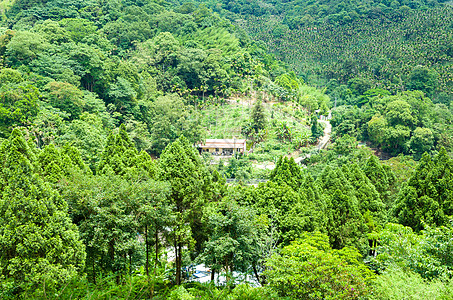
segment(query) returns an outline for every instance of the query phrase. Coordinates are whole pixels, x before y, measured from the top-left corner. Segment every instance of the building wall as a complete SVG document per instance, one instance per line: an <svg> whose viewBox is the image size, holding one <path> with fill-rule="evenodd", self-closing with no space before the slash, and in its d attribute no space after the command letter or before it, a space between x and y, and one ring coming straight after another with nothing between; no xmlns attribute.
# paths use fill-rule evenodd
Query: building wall
<svg viewBox="0 0 453 300"><path fill-rule="evenodd" d="M207 152L211 153L218 152L228 151L232 151L234 149L228 148L224 149L220 148L216 150L216 148L206 148L201 150L203 151L201 152ZM237 147L235 151L238 152L243 153L244 151L245 150L241 147Z"/></svg>

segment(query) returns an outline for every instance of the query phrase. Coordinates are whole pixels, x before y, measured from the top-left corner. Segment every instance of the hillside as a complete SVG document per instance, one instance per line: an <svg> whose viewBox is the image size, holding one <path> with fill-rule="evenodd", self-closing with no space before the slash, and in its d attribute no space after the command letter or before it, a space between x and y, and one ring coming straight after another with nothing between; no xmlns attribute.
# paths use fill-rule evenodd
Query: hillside
<svg viewBox="0 0 453 300"><path fill-rule="evenodd" d="M453 5L448 1L279 1L218 1L217 5L211 4L213 8L233 21L257 41L262 41L271 52L284 61L288 63L308 82L321 86L328 86L332 94L345 98L341 94L342 86L351 87L351 81L361 80L370 87L378 87L387 89L394 93L405 90L421 89L436 101L449 104L452 98L453 85L452 80L452 21ZM434 74L435 79L424 87L414 81L416 66L424 66Z"/></svg>
<svg viewBox="0 0 453 300"><path fill-rule="evenodd" d="M453 283L453 189L452 2L431 0L295 0L182 1L176 0L6 0L0 4L0 299L19 299L290 300L303 299L378 300L401 299L452 299Z"/></svg>

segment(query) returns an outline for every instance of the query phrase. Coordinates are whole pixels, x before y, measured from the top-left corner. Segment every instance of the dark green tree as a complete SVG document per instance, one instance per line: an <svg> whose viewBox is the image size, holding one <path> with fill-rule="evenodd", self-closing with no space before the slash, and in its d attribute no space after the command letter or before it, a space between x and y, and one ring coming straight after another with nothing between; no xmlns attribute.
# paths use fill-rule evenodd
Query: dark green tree
<svg viewBox="0 0 453 300"><path fill-rule="evenodd" d="M453 195L452 191L453 183L453 162L443 147L440 152L432 159L427 153L424 154L415 172L401 191L398 197L394 213L401 224L412 227L416 231L422 230L426 225L435 226L445 225L448 221L449 216L453 215Z"/></svg>
<svg viewBox="0 0 453 300"><path fill-rule="evenodd" d="M317 179L317 183L323 191L328 197L326 200L327 208L326 212L328 217L327 232L329 236L331 244L334 249L340 249L346 246L354 246L361 250L365 250L366 238L365 234L368 230L361 214L358 200L355 194L354 189L344 174L341 169L334 169L327 167Z"/></svg>
<svg viewBox="0 0 453 300"><path fill-rule="evenodd" d="M253 129L257 132L261 130L265 129L267 123L265 111L263 104L261 100L257 100L259 101L256 101L252 109L251 116Z"/></svg>
<svg viewBox="0 0 453 300"><path fill-rule="evenodd" d="M383 198L388 191L391 183L390 182L391 178L389 178L388 174L379 161L379 159L375 155L371 155L363 169L365 174Z"/></svg>
<svg viewBox="0 0 453 300"><path fill-rule="evenodd" d="M218 272L223 269L230 273L234 271L239 271L246 272L248 268L254 260L254 254L256 253L257 241L257 234L254 219L255 215L251 209L247 207L238 205L234 200L225 199L219 203L214 203L205 209L205 216L209 232L209 236L208 240L205 244L204 251L201 258L214 272Z"/></svg>
<svg viewBox="0 0 453 300"><path fill-rule="evenodd" d="M15 86L7 85L3 85L0 89L0 135L7 137L11 131L11 126L28 125L31 121L38 113L38 103L40 96L39 90L35 87L31 85L13 85Z"/></svg>
<svg viewBox="0 0 453 300"><path fill-rule="evenodd" d="M285 247L271 257L267 262L268 269L265 274L271 287L277 290L280 296L296 299L360 299L370 293L369 284L374 275L362 261L361 255L356 248L346 247L340 250L332 249L330 245L328 236L319 232L309 233L304 232L298 240Z"/></svg>
<svg viewBox="0 0 453 300"><path fill-rule="evenodd" d="M315 142L319 139L318 138L322 136L324 132L322 126L319 124L317 116L314 114L312 114L311 117L310 121L311 125L311 131L312 141Z"/></svg>
<svg viewBox="0 0 453 300"><path fill-rule="evenodd" d="M73 173L61 186L62 194L71 207L71 217L78 226L87 251L87 272L92 282L96 283L99 273L115 275L117 284L121 282L122 276L126 275L127 271L138 267L140 262L137 258L141 246L137 237L137 233L142 233L137 211L139 207L139 198L147 195L136 194L137 191L143 191L139 180L130 181L110 171L110 173L99 175L84 174L80 172Z"/></svg>
<svg viewBox="0 0 453 300"><path fill-rule="evenodd" d="M408 79L407 86L408 90L419 90L424 92L429 95L431 95L437 89L439 85L439 81L438 79L439 75L436 71L429 68L425 66L416 66L411 72Z"/></svg>
<svg viewBox="0 0 453 300"><path fill-rule="evenodd" d="M252 199L254 207L261 216L263 214L268 216L270 220L274 223L280 235L279 242L288 243L298 238L301 232L306 231L312 231L318 225L311 222L311 213L309 203L304 194L298 193L285 183L269 181L265 184L258 187L255 192Z"/></svg>

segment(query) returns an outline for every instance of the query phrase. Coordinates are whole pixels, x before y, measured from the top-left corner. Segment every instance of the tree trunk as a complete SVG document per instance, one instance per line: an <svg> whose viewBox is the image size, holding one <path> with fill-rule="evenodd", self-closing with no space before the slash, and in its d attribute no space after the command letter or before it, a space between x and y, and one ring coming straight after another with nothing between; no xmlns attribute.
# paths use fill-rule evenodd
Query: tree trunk
<svg viewBox="0 0 453 300"><path fill-rule="evenodd" d="M215 270L213 269L211 269L211 281L214 281L215 277Z"/></svg>
<svg viewBox="0 0 453 300"><path fill-rule="evenodd" d="M149 254L148 237L148 228L149 227L145 226L145 238L146 256L146 262L145 264L146 274L149 279Z"/></svg>
<svg viewBox="0 0 453 300"><path fill-rule="evenodd" d="M265 280L260 277L257 271L256 266L257 265L253 264L253 268L254 274L258 282L262 285L266 284L265 283Z"/></svg>
<svg viewBox="0 0 453 300"><path fill-rule="evenodd" d="M175 265L176 269L175 280L176 285L180 285L181 281L180 280L180 272L181 272L179 264L178 246L178 244L175 240L174 248L175 246Z"/></svg>
<svg viewBox="0 0 453 300"><path fill-rule="evenodd" d="M181 275L182 263L181 250L182 252L182 244L178 242L177 247L176 266L176 284L179 285L182 283Z"/></svg>
<svg viewBox="0 0 453 300"><path fill-rule="evenodd" d="M154 273L156 276L158 263L159 257L159 248L158 231L156 226L155 237L155 260Z"/></svg>

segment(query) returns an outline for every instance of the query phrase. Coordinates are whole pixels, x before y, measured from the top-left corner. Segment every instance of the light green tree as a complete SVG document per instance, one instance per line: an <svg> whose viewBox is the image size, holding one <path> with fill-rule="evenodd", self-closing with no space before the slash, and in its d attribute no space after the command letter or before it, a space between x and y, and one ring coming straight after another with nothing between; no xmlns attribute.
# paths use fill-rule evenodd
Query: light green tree
<svg viewBox="0 0 453 300"><path fill-rule="evenodd" d="M14 130L10 138L0 146L0 161L2 165L0 176L0 276L2 280L11 280L25 289L29 288L34 289L44 284L47 289L58 288L66 282L74 278L84 268L86 252L76 227L71 221L68 214L68 206L65 200L36 174L36 170L34 166L34 155L18 130Z"/></svg>
<svg viewBox="0 0 453 300"><path fill-rule="evenodd" d="M199 156L191 146L183 136L167 146L163 152L160 159L159 166L161 170L160 180L168 182L171 187L170 202L173 206L176 219L171 228L170 237L174 246L176 261L176 284L180 285L182 281L181 272L182 266L183 246L194 244L194 231L202 227L192 228L200 218L200 213L205 200L206 187L209 183L210 178L208 177L204 166Z"/></svg>
<svg viewBox="0 0 453 300"><path fill-rule="evenodd" d="M239 271L246 272L248 268L254 260L257 244L257 231L254 222L254 214L250 208L244 207L239 205L233 200L227 198L219 203L214 203L206 208L204 216L209 232L209 238L205 245L201 260L215 272L225 271L231 275L233 271Z"/></svg>
<svg viewBox="0 0 453 300"><path fill-rule="evenodd" d="M279 295L293 299L359 299L369 294L370 290L368 285L375 275L362 263L360 253L354 248L347 247L340 250L334 250L329 246L329 237L316 231L315 233L304 233L301 238L282 249L279 253L272 256L267 263L268 269L265 273L269 286L278 291Z"/></svg>

